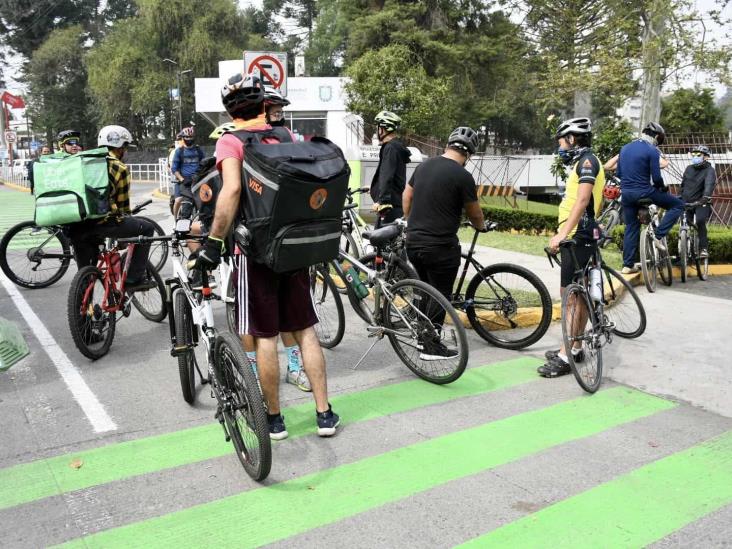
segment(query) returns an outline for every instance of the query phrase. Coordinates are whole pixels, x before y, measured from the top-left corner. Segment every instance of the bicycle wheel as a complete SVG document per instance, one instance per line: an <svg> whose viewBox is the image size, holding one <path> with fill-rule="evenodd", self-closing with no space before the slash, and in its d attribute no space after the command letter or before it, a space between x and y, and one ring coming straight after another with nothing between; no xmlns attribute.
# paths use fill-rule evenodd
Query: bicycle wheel
<svg viewBox="0 0 732 549"><path fill-rule="evenodd" d="M258 386L256 378L239 340L233 333L222 333L216 338L214 358L214 370L219 385L217 389L228 434L236 450L237 456L248 475L259 482L267 477L271 468L271 443L263 398Z"/></svg>
<svg viewBox="0 0 732 549"><path fill-rule="evenodd" d="M114 338L116 323L115 313L103 310L105 290L102 272L96 266L86 266L77 272L71 283L67 303L67 317L73 341L81 353L88 358L95 360L100 358L107 354Z"/></svg>
<svg viewBox="0 0 732 549"><path fill-rule="evenodd" d="M665 286L671 286L673 281L672 263L670 255L667 247L666 251L657 250L657 268L660 277ZM665 237L664 242L667 246L667 240Z"/></svg>
<svg viewBox="0 0 732 549"><path fill-rule="evenodd" d="M147 290L134 292L130 297L131 302L140 313L147 319L154 322L161 322L167 315L167 311L165 303L165 286L159 274L154 268L152 264L148 261L146 266L146 270L149 277L155 281L157 287Z"/></svg>
<svg viewBox="0 0 732 549"><path fill-rule="evenodd" d="M70 241L64 236L59 227L37 227L33 221L26 221L11 227L0 240L0 267L7 277L16 285L31 289L45 288L60 280L66 272L73 257Z"/></svg>
<svg viewBox="0 0 732 549"><path fill-rule="evenodd" d="M174 309L176 344L178 346L194 344L194 331L198 328L193 324L192 315L192 310L185 293L179 289L174 293ZM197 362L195 354L192 347L188 352L178 355L178 366L182 392L184 400L189 404L193 404L196 398L195 389L195 370Z"/></svg>
<svg viewBox="0 0 732 549"><path fill-rule="evenodd" d="M314 327L321 347L331 349L338 345L342 339L345 331L345 316L342 301L335 284L328 271L328 265L311 266L310 273L310 290L318 321Z"/></svg>
<svg viewBox="0 0 732 549"><path fill-rule="evenodd" d="M653 236L647 227L642 230L640 241L640 253L642 273L645 285L648 291L652 293L656 291L657 283L656 252L653 240Z"/></svg>
<svg viewBox="0 0 732 549"><path fill-rule="evenodd" d="M620 214L618 210L614 209L604 211L597 221L597 222L610 237L614 227L617 226L620 220ZM601 247L605 248L612 239L605 239L601 241Z"/></svg>
<svg viewBox="0 0 732 549"><path fill-rule="evenodd" d="M605 306L604 311L609 320L615 324L614 333L623 338L637 338L645 332L647 320L645 310L639 297L630 283L620 274L609 267L603 264L604 280L604 300Z"/></svg>
<svg viewBox="0 0 732 549"><path fill-rule="evenodd" d="M167 262L169 251L168 241L158 241L151 243L149 251L148 259L153 266L156 272L160 272ZM147 217L141 216L136 216L147 221L154 227L154 236L165 236L166 234L157 222Z"/></svg>
<svg viewBox="0 0 732 549"><path fill-rule="evenodd" d="M601 340L602 334L599 324L602 320L596 321L594 310L590 302L590 298L583 287L573 283L565 289L562 304L562 330L564 346L567 351L568 362L579 385L587 392L592 393L596 392L600 385L602 376L602 351ZM574 347L579 348L576 344L580 344L584 352L584 358L582 362L575 362L572 352L568 351Z"/></svg>
<svg viewBox="0 0 732 549"><path fill-rule="evenodd" d="M418 280L404 279L387 288L391 295L387 295L382 306L383 326L388 329L387 335L392 346L403 363L414 373L421 378L436 384L444 384L452 382L459 378L466 368L469 351L465 329L456 311L445 297L428 284Z"/></svg>
<svg viewBox="0 0 732 549"><path fill-rule="evenodd" d="M698 278L703 281L707 280L708 276L709 261L708 257L702 259L698 256L700 251L698 234L695 231L694 235L693 246L693 252L695 264L697 272Z"/></svg>
<svg viewBox="0 0 732 549"><path fill-rule="evenodd" d="M227 325L228 328L231 333L237 334L236 307L236 300L235 296L237 287L234 268L232 269L227 282L226 299L225 305L226 309Z"/></svg>
<svg viewBox="0 0 732 549"><path fill-rule="evenodd" d="M354 257L359 257L363 251L359 249L359 246L351 233L346 232L346 227L344 227L341 235L340 246L340 250ZM347 292L345 285L337 286L337 291L341 294L346 294Z"/></svg>
<svg viewBox="0 0 732 549"><path fill-rule="evenodd" d="M546 287L538 277L527 269L513 264L496 264L484 268L474 276L466 290L466 314L475 332L488 342L496 346L509 349L521 349L538 341L546 332L551 322L552 314L552 303L550 295Z"/></svg>
<svg viewBox="0 0 732 549"><path fill-rule="evenodd" d="M685 283L687 280L687 274L689 253L688 244L688 238L687 231L682 229L679 233L678 246L680 265L680 275L681 281Z"/></svg>

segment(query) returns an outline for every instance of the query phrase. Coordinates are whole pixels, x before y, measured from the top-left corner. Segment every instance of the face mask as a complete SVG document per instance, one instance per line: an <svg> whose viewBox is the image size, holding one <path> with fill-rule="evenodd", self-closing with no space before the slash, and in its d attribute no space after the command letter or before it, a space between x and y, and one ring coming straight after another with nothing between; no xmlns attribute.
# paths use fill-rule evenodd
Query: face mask
<svg viewBox="0 0 732 549"><path fill-rule="evenodd" d="M194 144L194 140L192 139L184 139L184 141L185 145L189 147L193 145Z"/></svg>
<svg viewBox="0 0 732 549"><path fill-rule="evenodd" d="M704 158L701 156L694 156L696 157L692 157L691 161L692 165L698 165L704 162Z"/></svg>
<svg viewBox="0 0 732 549"><path fill-rule="evenodd" d="M560 147L558 147L556 153L562 160L565 164L569 164L572 161L573 157L567 149L564 149Z"/></svg>

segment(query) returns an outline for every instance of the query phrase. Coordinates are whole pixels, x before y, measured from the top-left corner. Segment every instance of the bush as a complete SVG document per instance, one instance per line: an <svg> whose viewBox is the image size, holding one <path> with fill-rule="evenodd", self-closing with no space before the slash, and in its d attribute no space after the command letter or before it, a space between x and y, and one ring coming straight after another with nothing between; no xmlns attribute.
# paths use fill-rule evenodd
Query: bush
<svg viewBox="0 0 732 549"><path fill-rule="evenodd" d="M557 216L526 211L522 210L498 207L483 207L483 211L485 218L498 223L498 230L503 231L515 230L523 233L532 234L541 234L546 232L555 233L558 221Z"/></svg>
<svg viewBox="0 0 732 549"><path fill-rule="evenodd" d="M708 226L708 230L710 263L732 263L732 229L714 226ZM622 251L625 226L621 225L615 227L612 233L612 240ZM678 226L675 226L668 235L668 244L672 254L675 254L678 247Z"/></svg>

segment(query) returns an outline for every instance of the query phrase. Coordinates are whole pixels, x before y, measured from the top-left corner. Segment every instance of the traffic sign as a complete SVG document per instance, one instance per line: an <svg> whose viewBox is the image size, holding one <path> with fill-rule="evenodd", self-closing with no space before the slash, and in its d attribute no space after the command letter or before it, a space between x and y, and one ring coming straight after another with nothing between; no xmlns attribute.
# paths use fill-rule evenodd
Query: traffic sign
<svg viewBox="0 0 732 549"><path fill-rule="evenodd" d="M271 86L277 89L285 96L287 95L287 52L244 52L244 65L247 73L256 74L264 81L265 85Z"/></svg>
<svg viewBox="0 0 732 549"><path fill-rule="evenodd" d="M10 143L14 143L17 139L17 135L15 131L7 130L4 133L5 141L10 144Z"/></svg>

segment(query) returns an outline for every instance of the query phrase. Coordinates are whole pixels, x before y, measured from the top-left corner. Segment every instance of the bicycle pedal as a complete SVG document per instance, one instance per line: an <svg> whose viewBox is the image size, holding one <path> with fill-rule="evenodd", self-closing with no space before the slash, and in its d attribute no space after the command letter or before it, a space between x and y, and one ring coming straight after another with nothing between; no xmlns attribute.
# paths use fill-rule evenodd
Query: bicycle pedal
<svg viewBox="0 0 732 549"><path fill-rule="evenodd" d="M122 313L124 317L129 317L131 313L131 305L130 303L126 303L123 308Z"/></svg>

